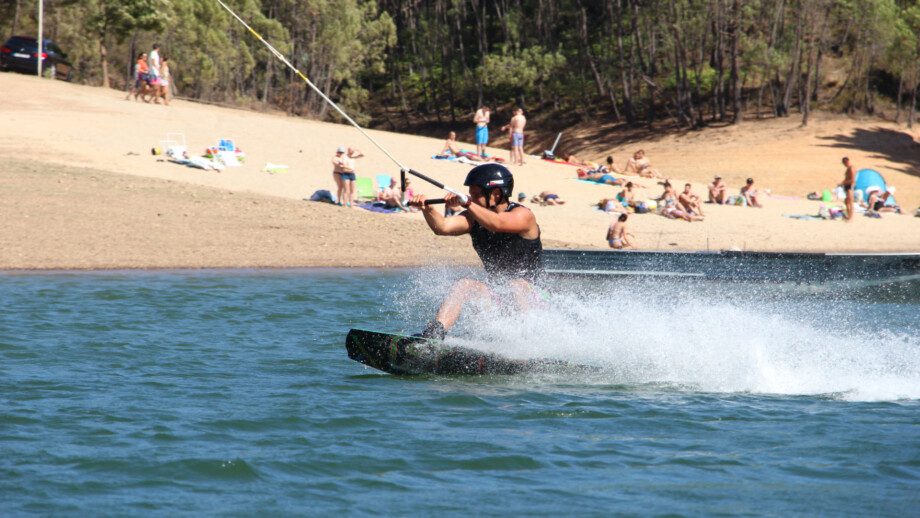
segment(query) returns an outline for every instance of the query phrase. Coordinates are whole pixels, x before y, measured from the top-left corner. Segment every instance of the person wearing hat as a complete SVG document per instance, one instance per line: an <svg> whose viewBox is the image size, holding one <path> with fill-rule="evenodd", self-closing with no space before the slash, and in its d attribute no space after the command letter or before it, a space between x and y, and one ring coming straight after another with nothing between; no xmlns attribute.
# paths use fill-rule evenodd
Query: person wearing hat
<svg viewBox="0 0 920 518"><path fill-rule="evenodd" d="M721 176L716 175L713 182L709 185L709 196L708 203L725 204L727 201L728 196L727 191L727 187L722 180Z"/></svg>
<svg viewBox="0 0 920 518"><path fill-rule="evenodd" d="M356 175L355 170L355 159L364 156L357 150L340 146L336 149L336 153L332 160L333 166L333 175L337 188L337 201L339 206L343 206L351 207L354 196Z"/></svg>
<svg viewBox="0 0 920 518"><path fill-rule="evenodd" d="M421 337L441 339L460 317L464 303L475 298L490 299L514 305L519 309L525 309L537 298L538 290L533 286L543 273L543 252L540 228L533 213L527 208L510 200L513 193L514 182L512 174L505 166L493 162L475 167L468 173L464 185L469 187L469 197L465 202L452 193L444 197L447 208L465 208L455 216L444 217L431 205L427 205L425 195L416 195L410 203L420 207L427 223L436 235L447 236L471 235L473 247L481 259L486 275L486 282L465 278L455 283L437 313L436 318L428 323Z"/></svg>

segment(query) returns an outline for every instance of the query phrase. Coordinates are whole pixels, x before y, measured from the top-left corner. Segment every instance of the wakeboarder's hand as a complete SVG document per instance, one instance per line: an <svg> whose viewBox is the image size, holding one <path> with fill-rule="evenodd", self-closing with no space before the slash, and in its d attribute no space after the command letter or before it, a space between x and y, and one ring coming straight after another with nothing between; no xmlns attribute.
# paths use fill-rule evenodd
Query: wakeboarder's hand
<svg viewBox="0 0 920 518"><path fill-rule="evenodd" d="M444 198L446 204L448 208L453 209L460 207L466 208L469 207L470 201L467 197L467 202L464 204L461 198L455 194L449 193Z"/></svg>
<svg viewBox="0 0 920 518"><path fill-rule="evenodd" d="M422 210L434 210L433 206L427 204L426 195L420 194L413 197L409 202L409 206L416 206L422 208Z"/></svg>

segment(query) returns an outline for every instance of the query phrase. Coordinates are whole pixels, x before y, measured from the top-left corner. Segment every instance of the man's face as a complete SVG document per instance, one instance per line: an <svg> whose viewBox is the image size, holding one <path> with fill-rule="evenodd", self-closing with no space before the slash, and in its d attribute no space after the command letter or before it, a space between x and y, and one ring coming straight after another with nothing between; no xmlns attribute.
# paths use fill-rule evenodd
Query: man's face
<svg viewBox="0 0 920 518"><path fill-rule="evenodd" d="M687 185L684 189L684 193L689 194L691 190L691 186Z"/></svg>
<svg viewBox="0 0 920 518"><path fill-rule="evenodd" d="M486 200L483 191L481 187L476 185L470 186L468 191L471 201L481 206L485 206Z"/></svg>

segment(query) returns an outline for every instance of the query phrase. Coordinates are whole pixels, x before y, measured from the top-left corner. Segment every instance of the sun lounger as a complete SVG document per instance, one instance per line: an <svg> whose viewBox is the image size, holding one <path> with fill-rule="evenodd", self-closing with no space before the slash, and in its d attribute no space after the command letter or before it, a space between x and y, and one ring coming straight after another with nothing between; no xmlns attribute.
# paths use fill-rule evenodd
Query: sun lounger
<svg viewBox="0 0 920 518"><path fill-rule="evenodd" d="M378 189L382 190L388 188L390 185L391 180L391 176L386 174L376 174L376 180L378 187Z"/></svg>
<svg viewBox="0 0 920 518"><path fill-rule="evenodd" d="M358 198L376 199L376 193L373 180L369 177L357 177L355 183L356 193Z"/></svg>

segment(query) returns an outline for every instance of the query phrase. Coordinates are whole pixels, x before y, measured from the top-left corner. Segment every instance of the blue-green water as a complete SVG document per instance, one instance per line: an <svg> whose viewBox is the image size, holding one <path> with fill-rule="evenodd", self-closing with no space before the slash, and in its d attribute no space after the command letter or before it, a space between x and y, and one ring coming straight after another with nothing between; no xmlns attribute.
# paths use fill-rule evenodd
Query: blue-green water
<svg viewBox="0 0 920 518"><path fill-rule="evenodd" d="M285 272L193 272L3 275L0 287L0 515L66 515L212 513L247 514L483 514L606 515L610 514L915 515L920 506L920 305L912 301L872 303L833 296L786 293L748 287L614 284L552 294L549 306L523 315L501 316L487 307L469 315L457 332L459 342L516 356L556 356L599 365L603 371L590 377L398 378L368 370L346 358L342 342L350 326L398 331L418 329L450 281L442 271L293 271Z"/></svg>

